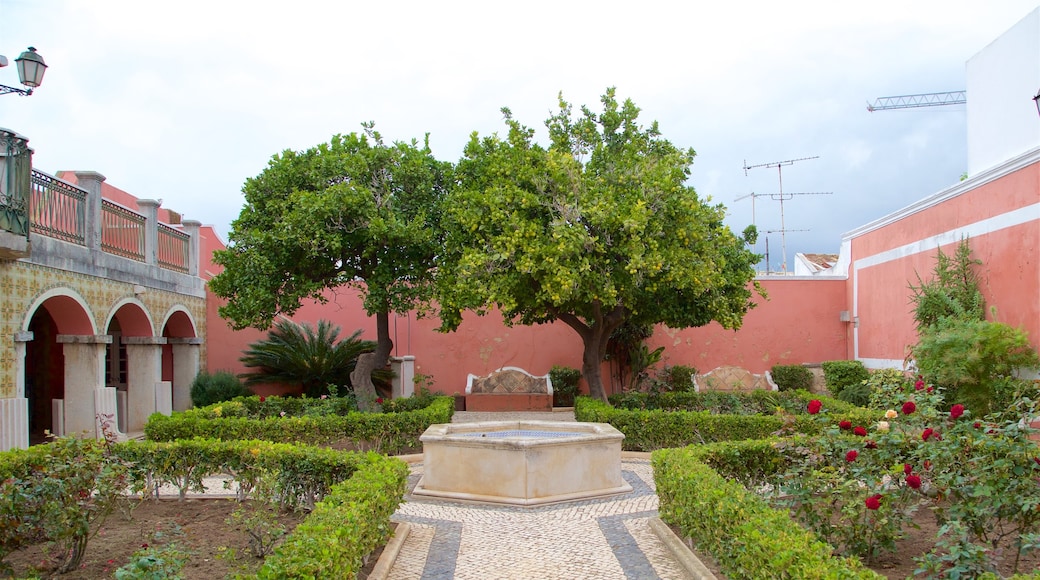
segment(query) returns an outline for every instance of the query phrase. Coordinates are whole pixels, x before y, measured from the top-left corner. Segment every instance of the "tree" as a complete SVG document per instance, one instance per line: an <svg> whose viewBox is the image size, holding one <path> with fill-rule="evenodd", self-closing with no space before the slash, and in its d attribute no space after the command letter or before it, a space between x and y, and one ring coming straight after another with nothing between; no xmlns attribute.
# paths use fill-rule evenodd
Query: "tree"
<svg viewBox="0 0 1040 580"><path fill-rule="evenodd" d="M456 329L466 308L485 314L489 305L499 308L507 325L562 321L578 333L584 344L582 371L593 396L606 400L600 369L611 333L626 321L682 328L705 325L714 320L732 330L740 327L744 315L752 305L750 284L758 257L747 248L756 235L751 227L739 238L723 223L724 208L701 199L686 183L695 152L678 148L662 138L656 122L646 129L637 124L639 110L629 99L619 105L611 88L602 97L603 112L595 113L584 106L577 116L560 95L559 110L546 121L551 142L547 149L533 142L534 131L515 121L508 109L502 109L509 132L507 138L472 136L456 169L459 183L447 200L445 216L445 258L437 274L443 331Z"/></svg>
<svg viewBox="0 0 1040 580"><path fill-rule="evenodd" d="M434 258L440 245L438 223L441 200L451 181L450 165L433 158L427 137L421 148L415 142L386 145L372 123L365 123L363 134L335 135L331 141L301 152L287 150L273 157L262 174L248 180L243 189L247 204L232 225L228 249L216 252L214 260L225 269L209 282L213 292L229 301L218 310L237 330L249 326L266 330L276 314L292 315L306 298L326 303L325 292L342 287L357 288L362 294L366 313L376 317L377 335L375 351L361 355L351 378L360 409L372 410L376 396L371 377L372 371L386 367L392 347L387 314L424 308L431 296Z"/></svg>
<svg viewBox="0 0 1040 580"><path fill-rule="evenodd" d="M306 394L313 397L329 394L328 385L351 388L352 384L350 376L355 369L359 357L376 349L376 342L361 339L361 330L355 331L351 336L340 340L340 328L326 320L319 320L316 326L304 323L298 324L290 320L284 319L277 322L264 339L251 344L239 360L252 371L241 374L247 387L265 383L284 383L302 386ZM385 384L389 376L387 371L376 370L374 374L378 383Z"/></svg>

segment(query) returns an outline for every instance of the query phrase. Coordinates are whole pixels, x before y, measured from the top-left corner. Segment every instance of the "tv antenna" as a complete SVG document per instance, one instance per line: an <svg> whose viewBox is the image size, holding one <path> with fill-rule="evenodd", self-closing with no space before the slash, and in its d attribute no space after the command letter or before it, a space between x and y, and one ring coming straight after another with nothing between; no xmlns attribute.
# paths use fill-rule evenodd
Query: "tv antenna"
<svg viewBox="0 0 1040 580"><path fill-rule="evenodd" d="M749 166L745 161L743 168L746 176L749 169L758 168L777 168L778 172L779 186L779 193L775 194L768 194L771 199L780 202L781 227L778 231L782 234L782 251L783 255L782 264L782 271L786 273L786 231L793 231L785 229L784 201L788 201L797 195L828 195L834 192L784 192L782 181L782 167L792 165L796 162L807 160L818 159L819 155L810 157L799 158L753 165ZM754 193L751 198L754 199Z"/></svg>
<svg viewBox="0 0 1040 580"><path fill-rule="evenodd" d="M782 234L788 231L796 232L802 232L811 231L808 229L791 229L787 230L781 229L775 230L766 230L764 233L766 234L765 241L765 250L766 272L767 275L771 275L769 257L769 241L768 234L780 232ZM784 272L786 272L786 267L784 264Z"/></svg>

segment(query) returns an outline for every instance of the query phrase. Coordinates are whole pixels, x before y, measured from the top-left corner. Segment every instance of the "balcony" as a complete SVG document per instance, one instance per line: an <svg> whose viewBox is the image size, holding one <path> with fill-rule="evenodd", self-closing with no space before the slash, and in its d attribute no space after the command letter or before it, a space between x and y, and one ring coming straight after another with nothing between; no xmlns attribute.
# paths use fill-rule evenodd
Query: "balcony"
<svg viewBox="0 0 1040 580"><path fill-rule="evenodd" d="M0 221L5 213L24 217L0 222L0 230L8 237L21 237L27 241L22 251L0 249L0 259L26 259L32 263L153 288L204 297L203 281L198 277L199 221L185 220L179 228L158 221L159 202L145 199L137 200L138 212L101 197L103 176L95 172L76 172L77 185L37 170L30 170L27 209L4 201L16 199L15 193L0 199ZM19 230L3 224L25 224L29 231Z"/></svg>

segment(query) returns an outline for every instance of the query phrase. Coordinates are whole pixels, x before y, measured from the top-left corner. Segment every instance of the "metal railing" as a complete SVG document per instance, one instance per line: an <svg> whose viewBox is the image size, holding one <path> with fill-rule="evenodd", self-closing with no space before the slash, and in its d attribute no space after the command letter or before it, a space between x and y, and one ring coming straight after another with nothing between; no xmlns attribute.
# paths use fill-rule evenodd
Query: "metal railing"
<svg viewBox="0 0 1040 580"><path fill-rule="evenodd" d="M101 243L103 251L139 261L145 261L145 217L110 201L102 199L102 220Z"/></svg>
<svg viewBox="0 0 1040 580"><path fill-rule="evenodd" d="M190 239L189 235L165 224L159 223L158 229L157 263L164 268L188 274Z"/></svg>
<svg viewBox="0 0 1040 580"><path fill-rule="evenodd" d="M87 192L73 185L33 169L31 177L30 208L30 226L32 232L81 245L85 245L86 201Z"/></svg>

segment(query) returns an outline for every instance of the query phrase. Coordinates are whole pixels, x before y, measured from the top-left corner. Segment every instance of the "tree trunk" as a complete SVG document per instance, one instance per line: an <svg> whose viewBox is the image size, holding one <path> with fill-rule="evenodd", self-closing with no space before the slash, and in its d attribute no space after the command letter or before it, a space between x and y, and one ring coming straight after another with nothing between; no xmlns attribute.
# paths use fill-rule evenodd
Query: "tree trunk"
<svg viewBox="0 0 1040 580"><path fill-rule="evenodd" d="M388 311L384 310L376 314L377 332L377 345L374 352L363 354L359 356L354 370L350 376L354 392L359 410L366 412L374 411L377 405L376 400L378 396L372 378L372 372L377 369L384 368L388 362L393 343L389 335Z"/></svg>
<svg viewBox="0 0 1040 580"><path fill-rule="evenodd" d="M573 328L582 337L584 348L583 353L582 372L590 391L589 395L607 403L607 396L602 382L601 363L605 357L609 337L621 324L625 320L626 313L625 309L619 305L605 315L601 313L599 305L595 304L594 309L595 314L591 326L587 325L574 315L567 313L559 313L558 318Z"/></svg>

